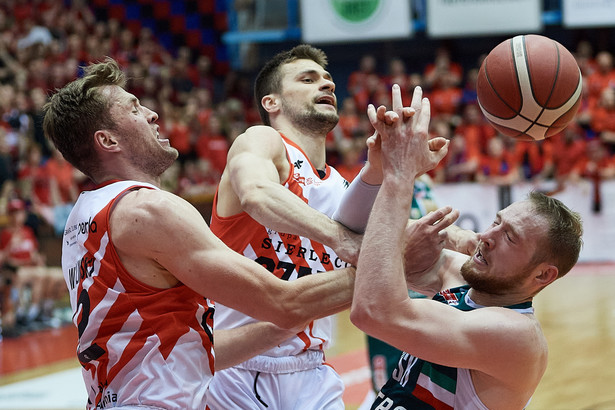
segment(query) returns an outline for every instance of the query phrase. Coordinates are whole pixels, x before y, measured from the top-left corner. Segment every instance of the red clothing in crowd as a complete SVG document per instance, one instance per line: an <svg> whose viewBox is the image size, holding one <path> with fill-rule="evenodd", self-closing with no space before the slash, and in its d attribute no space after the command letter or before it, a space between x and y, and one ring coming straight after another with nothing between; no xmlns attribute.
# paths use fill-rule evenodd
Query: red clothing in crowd
<svg viewBox="0 0 615 410"><path fill-rule="evenodd" d="M221 175L226 165L227 158L229 147L229 141L222 135L210 135L204 134L200 136L195 145L195 150L199 158L207 159L215 170Z"/></svg>
<svg viewBox="0 0 615 410"><path fill-rule="evenodd" d="M16 230L9 228L4 229L0 234L0 249L5 253L5 257L9 258L20 266L33 266L38 264L38 253L39 245L33 230L28 226L21 226Z"/></svg>

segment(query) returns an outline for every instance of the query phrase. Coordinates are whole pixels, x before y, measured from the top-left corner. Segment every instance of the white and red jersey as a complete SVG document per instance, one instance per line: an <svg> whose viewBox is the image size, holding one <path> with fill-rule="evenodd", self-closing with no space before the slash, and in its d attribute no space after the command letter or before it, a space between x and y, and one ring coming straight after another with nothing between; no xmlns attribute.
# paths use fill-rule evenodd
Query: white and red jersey
<svg viewBox="0 0 615 410"><path fill-rule="evenodd" d="M232 249L258 262L279 278L286 280L292 280L307 275L346 267L350 265L340 259L331 248L310 239L277 231L262 225L245 212L229 217L221 217L216 213L217 195L213 205L211 230L215 234ZM325 175L321 178L303 151L295 144L282 135L290 168L289 174L283 185L313 208L331 217L337 208L348 184L334 168L327 165ZM332 332L332 318L323 318L312 322L305 330L264 354L275 357L296 355L309 349L322 350L331 338ZM252 317L239 312L217 303L216 308L215 328L225 329L238 327L255 321Z"/></svg>
<svg viewBox="0 0 615 410"><path fill-rule="evenodd" d="M214 374L214 360L212 331L213 305L202 296L182 284L166 289L155 288L137 280L126 271L114 247L109 226L110 214L115 202L127 192L137 189L158 189L154 186L134 181L111 182L95 190L82 192L68 219L63 237L62 264L65 279L69 290L74 322L79 331L79 343L77 351L88 395L87 409L104 409L118 406L139 405L162 408L204 409L208 385Z"/></svg>

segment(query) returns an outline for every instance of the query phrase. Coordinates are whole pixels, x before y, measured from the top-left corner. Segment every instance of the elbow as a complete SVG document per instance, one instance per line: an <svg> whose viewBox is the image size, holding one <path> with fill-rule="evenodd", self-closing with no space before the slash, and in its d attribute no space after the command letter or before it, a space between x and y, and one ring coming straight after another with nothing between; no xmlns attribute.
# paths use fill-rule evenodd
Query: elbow
<svg viewBox="0 0 615 410"><path fill-rule="evenodd" d="M258 192L253 189L248 189L239 196L241 207L244 211L246 211L252 208L258 204Z"/></svg>
<svg viewBox="0 0 615 410"><path fill-rule="evenodd" d="M376 329L377 326L380 321L376 315L374 309L370 309L367 305L360 303L356 304L353 302L350 312L350 320L352 324L362 331L371 335Z"/></svg>
<svg viewBox="0 0 615 410"><path fill-rule="evenodd" d="M258 184L255 184L250 187L244 190L239 197L242 210L250 214L255 210L262 208L266 202L267 196L262 194L264 193L263 187Z"/></svg>
<svg viewBox="0 0 615 410"><path fill-rule="evenodd" d="M305 309L295 309L292 308L288 309L282 309L272 322L278 327L285 330L296 330L304 328L308 324L312 318L306 316Z"/></svg>

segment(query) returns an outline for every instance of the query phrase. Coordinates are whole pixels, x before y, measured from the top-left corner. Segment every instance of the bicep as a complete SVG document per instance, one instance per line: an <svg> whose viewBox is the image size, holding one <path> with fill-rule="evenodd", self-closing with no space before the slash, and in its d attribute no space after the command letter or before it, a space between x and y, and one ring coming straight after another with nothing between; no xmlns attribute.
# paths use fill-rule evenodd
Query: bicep
<svg viewBox="0 0 615 410"><path fill-rule="evenodd" d="M417 357L427 361L451 367L473 369L498 377L512 367L524 362L523 358L531 354L533 349L530 345L534 332L533 327L525 317L504 308L484 308L471 311L462 311L437 301L422 299L412 300L408 299L404 305L398 307L398 314L396 319L388 323L387 329L382 329L380 338L394 346Z"/></svg>
<svg viewBox="0 0 615 410"><path fill-rule="evenodd" d="M271 274L255 262L233 251L212 233L202 216L190 203L172 194L157 191L140 193L140 197L131 194L121 201L116 210L114 242L126 264L145 277L149 275L164 275L181 282L203 296L236 307L259 311L256 300L238 296L248 294L260 294L259 298L275 298L283 289ZM271 317L266 309L261 309L266 315L265 320ZM273 306L272 302L265 306Z"/></svg>
<svg viewBox="0 0 615 410"><path fill-rule="evenodd" d="M228 175L233 188L241 199L242 194L256 185L271 183L278 185L287 177L288 167L286 160L286 152L279 134L274 130L268 127L253 127L236 139L229 153L227 161Z"/></svg>

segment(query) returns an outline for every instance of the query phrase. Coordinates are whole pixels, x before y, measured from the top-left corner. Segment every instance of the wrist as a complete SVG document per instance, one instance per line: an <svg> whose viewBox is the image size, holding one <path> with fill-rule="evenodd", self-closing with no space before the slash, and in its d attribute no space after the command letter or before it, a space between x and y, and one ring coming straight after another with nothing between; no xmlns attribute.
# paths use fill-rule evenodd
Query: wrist
<svg viewBox="0 0 615 410"><path fill-rule="evenodd" d="M359 175L363 182L369 185L381 185L383 180L383 176L382 169L374 166L368 161L362 169Z"/></svg>

